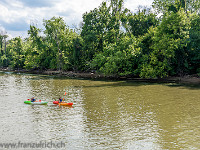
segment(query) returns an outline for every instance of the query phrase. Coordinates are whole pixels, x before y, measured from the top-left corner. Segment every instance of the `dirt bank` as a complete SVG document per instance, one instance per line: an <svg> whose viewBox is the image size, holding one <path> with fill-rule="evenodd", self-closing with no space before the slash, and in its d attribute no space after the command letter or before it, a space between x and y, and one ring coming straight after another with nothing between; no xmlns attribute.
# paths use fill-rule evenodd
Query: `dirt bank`
<svg viewBox="0 0 200 150"><path fill-rule="evenodd" d="M62 76L67 77L80 78L97 79L109 79L124 80L128 80L142 82L172 82L188 84L199 84L200 86L200 76L196 75L189 75L181 77L170 77L159 79L149 79L137 78L129 76L130 77L122 76L124 77L114 76L105 76L105 75L93 72L82 72L64 71L50 71L52 70L42 71L37 70L33 71L19 70L15 70L11 72L15 72L26 73L40 74L49 75ZM5 68L1 68L0 71L11 71Z"/></svg>
<svg viewBox="0 0 200 150"><path fill-rule="evenodd" d="M125 80L129 80L141 82L172 82L188 84L200 84L200 77L197 75L191 75L180 77L170 77L159 79L147 79L131 77L129 76L130 77L123 76L125 77L113 76L106 76L102 74L91 72L77 72L69 71L65 72L55 71L43 71L45 72L40 72L41 74L52 75L62 76L78 78L98 79L105 78L103 79L108 79Z"/></svg>
<svg viewBox="0 0 200 150"><path fill-rule="evenodd" d="M200 84L200 77L197 75L189 75L181 77L170 77L159 79L147 79L131 77L129 76L130 77L122 76L124 77L114 76L105 76L105 75L92 72L74 72L70 71L66 72L52 71L45 71L41 74L53 75L57 75L70 77L81 78L93 78L91 79L98 78L96 79L101 78L111 79L122 80L129 80L149 82L172 82L183 83Z"/></svg>
<svg viewBox="0 0 200 150"><path fill-rule="evenodd" d="M200 86L200 77L191 75L191 76L176 77L170 77L165 79L169 80L173 80L180 83L183 83L188 84L186 83L191 84L199 84Z"/></svg>

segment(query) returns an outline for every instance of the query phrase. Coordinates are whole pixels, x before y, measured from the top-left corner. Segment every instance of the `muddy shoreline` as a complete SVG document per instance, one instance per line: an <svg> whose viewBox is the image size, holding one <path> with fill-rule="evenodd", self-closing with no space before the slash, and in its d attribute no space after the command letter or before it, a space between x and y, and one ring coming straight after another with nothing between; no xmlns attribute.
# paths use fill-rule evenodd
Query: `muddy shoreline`
<svg viewBox="0 0 200 150"><path fill-rule="evenodd" d="M147 79L135 77L129 76L125 76L121 77L117 76L105 76L105 75L93 72L82 72L64 71L56 71L48 70L44 71L36 70L32 71L22 70L10 70L6 68L0 68L0 71L6 72L23 73L37 74L46 75L52 75L62 77L77 78L94 79L119 80L135 81L140 82L150 82L157 83L155 82L161 83L159 82L168 83L176 83L191 84L195 84L200 85L200 76L196 75L190 75L179 77L173 76L175 77L169 77L157 79Z"/></svg>

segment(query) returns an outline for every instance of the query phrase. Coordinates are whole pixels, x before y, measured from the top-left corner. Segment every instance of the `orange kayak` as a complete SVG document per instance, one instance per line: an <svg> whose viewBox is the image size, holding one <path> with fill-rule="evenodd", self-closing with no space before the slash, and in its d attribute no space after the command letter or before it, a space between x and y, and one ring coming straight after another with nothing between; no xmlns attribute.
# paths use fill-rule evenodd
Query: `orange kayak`
<svg viewBox="0 0 200 150"><path fill-rule="evenodd" d="M66 106L72 106L74 104L72 103L61 102L60 104L59 102L59 105Z"/></svg>
<svg viewBox="0 0 200 150"><path fill-rule="evenodd" d="M73 104L74 103L61 102L60 104L58 101L54 101L53 104L57 104L65 106L72 106Z"/></svg>

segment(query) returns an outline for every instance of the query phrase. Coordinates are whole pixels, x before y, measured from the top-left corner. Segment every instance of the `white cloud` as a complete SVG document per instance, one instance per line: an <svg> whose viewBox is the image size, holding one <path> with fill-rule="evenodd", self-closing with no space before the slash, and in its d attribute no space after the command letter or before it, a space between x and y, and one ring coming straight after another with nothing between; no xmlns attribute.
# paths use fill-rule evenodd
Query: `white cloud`
<svg viewBox="0 0 200 150"><path fill-rule="evenodd" d="M0 5L0 11L1 9L0 17L0 21L3 22L9 23L13 23L17 20L23 18L25 18L27 15L27 11L23 9L22 10L22 5L21 7L17 7L20 5L16 3L17 4L12 3L11 5L7 7L1 4ZM15 7L12 6L17 6Z"/></svg>
<svg viewBox="0 0 200 150"><path fill-rule="evenodd" d="M54 8L58 13L58 14L62 16L67 20L72 23L79 23L82 19L82 15L87 11L93 10L94 8L99 6L102 2L104 0L76 0L68 1L70 0L62 1L62 0L56 4Z"/></svg>
<svg viewBox="0 0 200 150"><path fill-rule="evenodd" d="M6 0L6 2L8 5L9 3L11 7L18 8L23 8L23 3L18 0Z"/></svg>
<svg viewBox="0 0 200 150"><path fill-rule="evenodd" d="M5 22L9 22L9 18L10 18L8 15L9 11L7 10L9 9L4 6L0 4L0 9L1 11L0 16L1 20L4 20Z"/></svg>
<svg viewBox="0 0 200 150"><path fill-rule="evenodd" d="M0 35L6 35L4 34L8 35L8 38L7 39L9 40L13 38L13 34L7 32L4 27L0 26ZM15 36L14 35L14 37L15 37Z"/></svg>
<svg viewBox="0 0 200 150"><path fill-rule="evenodd" d="M138 6L142 5L140 6L146 6L150 7L153 2L153 0L126 0L125 3L125 7L132 11L132 12L136 12L138 10Z"/></svg>
<svg viewBox="0 0 200 150"><path fill-rule="evenodd" d="M2 26L0 26L0 34L5 34L6 32L5 28Z"/></svg>

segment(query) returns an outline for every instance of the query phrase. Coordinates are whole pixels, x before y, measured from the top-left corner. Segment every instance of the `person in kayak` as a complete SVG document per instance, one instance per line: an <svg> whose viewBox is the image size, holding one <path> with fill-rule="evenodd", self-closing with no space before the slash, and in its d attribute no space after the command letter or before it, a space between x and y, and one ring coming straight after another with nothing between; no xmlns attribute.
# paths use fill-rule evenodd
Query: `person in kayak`
<svg viewBox="0 0 200 150"><path fill-rule="evenodd" d="M31 102L35 102L36 100L33 96L31 99Z"/></svg>
<svg viewBox="0 0 200 150"><path fill-rule="evenodd" d="M59 103L61 103L63 99L60 97L59 99Z"/></svg>

